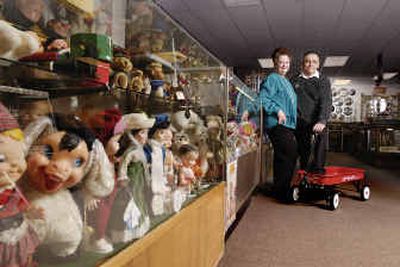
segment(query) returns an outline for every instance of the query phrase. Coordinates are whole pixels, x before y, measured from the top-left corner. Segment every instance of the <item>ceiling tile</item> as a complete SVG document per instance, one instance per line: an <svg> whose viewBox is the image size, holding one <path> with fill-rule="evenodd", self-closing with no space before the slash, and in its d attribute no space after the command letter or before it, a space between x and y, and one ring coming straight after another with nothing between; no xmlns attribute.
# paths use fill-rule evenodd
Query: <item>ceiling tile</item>
<svg viewBox="0 0 400 267"><path fill-rule="evenodd" d="M181 0L185 2L186 2L190 9L193 10L207 10L211 11L217 9L221 9L225 8L221 1L219 0ZM169 0L165 0L163 1L167 1ZM172 0L174 1L176 0Z"/></svg>

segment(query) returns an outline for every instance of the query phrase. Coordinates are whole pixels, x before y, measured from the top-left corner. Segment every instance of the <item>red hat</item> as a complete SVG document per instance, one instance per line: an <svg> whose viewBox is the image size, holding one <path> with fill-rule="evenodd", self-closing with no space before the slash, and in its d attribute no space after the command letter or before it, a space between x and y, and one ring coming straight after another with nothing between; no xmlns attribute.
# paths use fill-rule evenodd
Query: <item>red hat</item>
<svg viewBox="0 0 400 267"><path fill-rule="evenodd" d="M2 103L0 101L0 132L2 132L13 129L19 128L18 122L17 121L14 117Z"/></svg>

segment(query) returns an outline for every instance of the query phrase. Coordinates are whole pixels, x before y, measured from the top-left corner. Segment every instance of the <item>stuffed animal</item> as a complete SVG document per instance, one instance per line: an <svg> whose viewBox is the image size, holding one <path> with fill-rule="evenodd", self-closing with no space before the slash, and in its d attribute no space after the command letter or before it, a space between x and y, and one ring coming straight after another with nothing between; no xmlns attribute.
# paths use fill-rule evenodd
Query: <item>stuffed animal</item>
<svg viewBox="0 0 400 267"><path fill-rule="evenodd" d="M141 92L143 91L145 87L144 82L144 78L143 71L139 70L140 69L136 69L131 72L131 74L130 89L134 91L135 92Z"/></svg>
<svg viewBox="0 0 400 267"><path fill-rule="evenodd" d="M29 225L26 220L24 214L28 209L30 205L23 195L21 190L16 186L17 181L22 177L26 169L24 142L23 141L24 136L15 119L0 101L0 226L0 266L32 266L32 256L36 249L39 243L38 236ZM41 219L41 216L37 216L36 219ZM31 212L34 210L30 206Z"/></svg>
<svg viewBox="0 0 400 267"><path fill-rule="evenodd" d="M111 193L114 185L114 176L113 167L109 161L100 141L96 139L92 133L76 116L68 115L52 114L52 120L48 117L43 117L30 124L25 130L26 136L25 143L31 152L27 159L28 164L27 175L24 186L27 198L35 205L44 209L44 220L33 220L31 223L41 242L41 248L46 251L46 257L51 256L64 258L74 256L83 238L84 227L80 209L85 210L74 199L70 189L77 187L83 189L76 191L84 194L85 199L104 197ZM40 135L39 144L33 145Z"/></svg>
<svg viewBox="0 0 400 267"><path fill-rule="evenodd" d="M25 56L31 55L33 53L42 51L41 43L38 36L34 32L28 31L21 31L17 29L7 22L0 19L0 44L1 42L0 51L0 57L12 60L16 60Z"/></svg>
<svg viewBox="0 0 400 267"><path fill-rule="evenodd" d="M127 89L129 84L129 78L128 74L129 74L133 67L132 63L129 59L125 57L120 56L118 57L114 57L113 60L112 68L114 72L112 80L113 80L112 84L118 88Z"/></svg>

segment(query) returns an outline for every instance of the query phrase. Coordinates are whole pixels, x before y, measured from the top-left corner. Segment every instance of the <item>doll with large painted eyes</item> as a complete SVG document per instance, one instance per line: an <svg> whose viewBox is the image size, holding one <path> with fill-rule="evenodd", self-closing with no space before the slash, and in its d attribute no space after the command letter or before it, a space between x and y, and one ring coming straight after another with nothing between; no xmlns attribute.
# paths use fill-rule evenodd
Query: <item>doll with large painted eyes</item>
<svg viewBox="0 0 400 267"><path fill-rule="evenodd" d="M54 114L52 118L44 117L29 125L25 131L27 134L26 143L29 148L39 136L39 141L31 148L27 161L28 166L25 187L27 198L35 205L44 209L44 219L31 222L40 239L42 251L46 250L48 255L65 258L75 255L83 237L83 222L79 207L70 190L72 187L81 189L85 196L98 197L104 197L112 191L114 183L113 170L100 141L96 140L90 130L84 126L77 117L64 115Z"/></svg>
<svg viewBox="0 0 400 267"><path fill-rule="evenodd" d="M149 162L150 164L150 154L145 152L144 147L148 140L148 132L155 122L155 118L149 118L144 112L125 114L122 119L125 124L125 130L119 142L120 147L115 156L119 158L118 176L117 180L119 185L112 209L112 220L109 224L112 239L114 243L123 242L127 242L133 239L143 236L150 228L150 217L149 206L151 193Z"/></svg>
<svg viewBox="0 0 400 267"><path fill-rule="evenodd" d="M188 189L192 189L194 184L197 180L194 170L195 167L197 163L199 156L198 148L190 144L185 144L179 147L178 154L180 164L178 176L179 180L179 185L182 186L186 186L190 188Z"/></svg>
<svg viewBox="0 0 400 267"><path fill-rule="evenodd" d="M23 134L18 125L15 119L0 102L0 266L26 266L32 263L32 255L39 243L39 239L31 227L29 226L24 218L23 212L28 211L29 204L16 184L26 170L26 165L24 151Z"/></svg>

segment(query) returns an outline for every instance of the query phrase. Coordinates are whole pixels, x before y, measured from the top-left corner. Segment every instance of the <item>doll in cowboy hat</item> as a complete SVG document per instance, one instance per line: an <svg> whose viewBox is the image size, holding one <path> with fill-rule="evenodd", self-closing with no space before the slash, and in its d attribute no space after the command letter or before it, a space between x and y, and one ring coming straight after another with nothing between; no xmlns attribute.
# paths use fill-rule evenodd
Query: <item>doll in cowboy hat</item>
<svg viewBox="0 0 400 267"><path fill-rule="evenodd" d="M22 194L16 183L22 176L26 169L26 164L24 152L23 132L20 130L17 122L4 105L0 101L0 266L29 266L32 262L32 255L35 251L39 243L39 240L36 234L24 218L23 213L29 210L34 213L33 208L28 202ZM38 212L36 218L41 217Z"/></svg>
<svg viewBox="0 0 400 267"><path fill-rule="evenodd" d="M119 158L118 177L117 179L119 186L112 210L112 220L109 224L112 242L127 242L133 239L143 236L150 228L149 206L151 193L151 180L149 167L150 157L149 153L145 152L144 147L148 140L148 131L154 125L155 119L149 117L143 112L125 114L122 119L125 126L124 132L119 141L119 149L115 156Z"/></svg>
<svg viewBox="0 0 400 267"><path fill-rule="evenodd" d="M30 150L27 159L28 166L27 175L24 186L27 198L35 205L44 209L44 220L32 220L31 223L39 237L41 243L40 247L45 257L59 257L66 259L75 255L83 237L84 224L80 210L84 210L84 207L80 207L73 197L71 189L83 189L73 191L83 193L85 199L104 197L111 193L114 183L113 168L107 157L100 141L96 139L91 131L76 116L70 115L52 114L52 118L43 117L28 125L25 131L26 136L25 143ZM33 145L36 140L37 144Z"/></svg>

